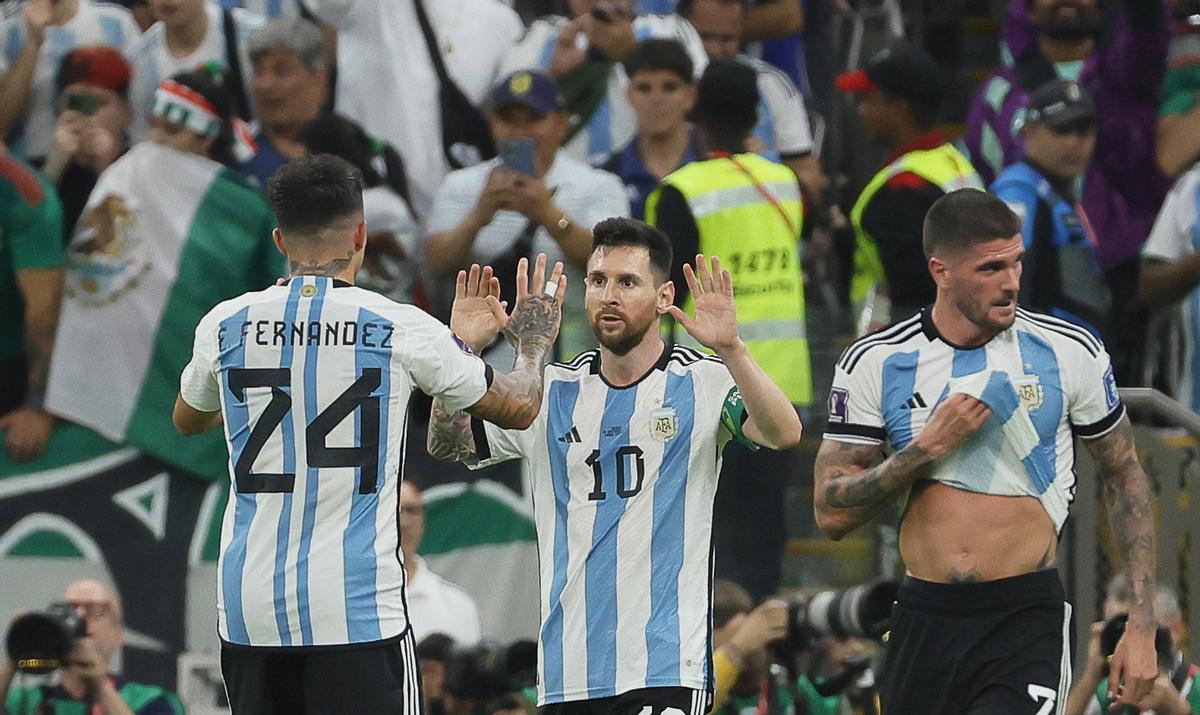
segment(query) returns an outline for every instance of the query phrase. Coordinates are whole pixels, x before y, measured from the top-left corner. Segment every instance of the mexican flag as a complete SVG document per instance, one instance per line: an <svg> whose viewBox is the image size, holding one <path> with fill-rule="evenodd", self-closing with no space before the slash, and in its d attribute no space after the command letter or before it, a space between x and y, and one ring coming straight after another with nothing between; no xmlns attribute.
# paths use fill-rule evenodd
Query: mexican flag
<svg viewBox="0 0 1200 715"><path fill-rule="evenodd" d="M45 403L49 411L91 428L112 441L137 448L173 464L214 479L227 479L225 442L219 430L194 439L180 436L170 420L181 372L190 359L195 325L217 303L271 285L285 267L270 238L275 221L260 193L226 167L206 158L147 142L136 145L100 176L69 245L66 284Z"/></svg>

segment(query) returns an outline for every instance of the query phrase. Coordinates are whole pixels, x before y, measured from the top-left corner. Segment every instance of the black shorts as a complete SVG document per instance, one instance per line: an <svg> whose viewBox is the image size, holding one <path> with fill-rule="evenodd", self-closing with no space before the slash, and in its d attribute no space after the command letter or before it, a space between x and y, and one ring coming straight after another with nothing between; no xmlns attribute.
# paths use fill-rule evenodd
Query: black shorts
<svg viewBox="0 0 1200 715"><path fill-rule="evenodd" d="M268 649L244 648L222 644L221 666L232 715L341 715L348 712L405 715L419 715L423 712L419 671L411 628L402 636L383 643L361 647Z"/></svg>
<svg viewBox="0 0 1200 715"><path fill-rule="evenodd" d="M538 709L539 715L703 715L711 708L711 694L703 691L680 687L657 687L631 691L612 697L567 702L545 705Z"/></svg>
<svg viewBox="0 0 1200 715"><path fill-rule="evenodd" d="M880 694L883 715L1045 715L1062 712L1071 682L1071 656L1074 634L1072 611L1055 570L1046 570L994 581L968 584L938 584L907 577L901 585L893 613Z"/></svg>

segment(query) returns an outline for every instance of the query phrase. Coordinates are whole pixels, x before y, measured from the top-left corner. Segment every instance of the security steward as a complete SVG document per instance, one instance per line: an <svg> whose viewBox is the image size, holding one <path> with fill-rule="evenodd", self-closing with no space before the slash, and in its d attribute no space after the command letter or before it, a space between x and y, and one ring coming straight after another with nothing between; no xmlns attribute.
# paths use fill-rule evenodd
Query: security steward
<svg viewBox="0 0 1200 715"><path fill-rule="evenodd" d="M677 301L685 311L693 308L681 271L683 260L700 252L719 257L733 274L740 332L752 355L798 408L812 402L811 368L805 322L804 283L798 250L803 220L800 186L789 168L747 151L745 143L757 120L758 92L755 71L734 60L711 61L699 84L697 102L691 115L707 158L688 164L667 176L646 202L646 219L671 237L679 268L672 273ZM731 444L724 453L723 478L717 495L714 528L719 576L739 583L757 600L777 590L784 547L783 475L797 472L799 457L794 451L780 452L764 449L754 452ZM671 338L677 343L688 344L686 332L675 329Z"/></svg>
<svg viewBox="0 0 1200 715"><path fill-rule="evenodd" d="M852 207L850 219L856 238L850 300L859 315L860 335L893 321L905 318L934 301L936 289L927 271L922 245L922 226L929 207L944 194L960 188L985 188L968 159L935 128L944 92L943 71L933 59L921 51L899 45L875 56L865 68L838 76L835 83L840 90L861 96L856 110L872 140L885 145L892 154L885 165L870 180Z"/></svg>

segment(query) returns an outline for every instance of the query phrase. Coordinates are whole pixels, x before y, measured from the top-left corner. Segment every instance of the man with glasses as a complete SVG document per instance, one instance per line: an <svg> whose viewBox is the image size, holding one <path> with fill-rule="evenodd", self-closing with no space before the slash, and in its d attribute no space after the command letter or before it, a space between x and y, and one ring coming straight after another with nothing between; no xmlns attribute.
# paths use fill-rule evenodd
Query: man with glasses
<svg viewBox="0 0 1200 715"><path fill-rule="evenodd" d="M1082 326L1099 338L1111 337L1112 298L1096 255L1097 238L1079 201L1078 186L1096 145L1096 108L1089 94L1076 82L1055 78L1038 87L1031 96L1021 133L1025 146L1025 158L1003 170L990 189L1021 218L1025 249L1020 304Z"/></svg>
<svg viewBox="0 0 1200 715"><path fill-rule="evenodd" d="M15 664L9 657L0 662L0 701L5 704L4 712L13 715L64 715L83 712L89 715L182 715L184 710L176 695L160 687L128 681L110 672L112 662L123 646L124 631L121 605L116 595L108 586L94 579L81 579L70 584L63 593L63 599L86 623L88 636L77 640L55 685L13 685Z"/></svg>

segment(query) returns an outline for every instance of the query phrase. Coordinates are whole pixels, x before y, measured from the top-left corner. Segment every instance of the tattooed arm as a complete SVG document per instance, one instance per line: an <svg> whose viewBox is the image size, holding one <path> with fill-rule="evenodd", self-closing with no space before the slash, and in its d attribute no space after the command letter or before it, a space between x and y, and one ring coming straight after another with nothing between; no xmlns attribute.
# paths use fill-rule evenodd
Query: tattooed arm
<svg viewBox="0 0 1200 715"><path fill-rule="evenodd" d="M1128 626L1117 647L1110 665L1110 695L1116 696L1119 684L1124 680L1120 703L1134 705L1148 692L1157 674L1154 649L1154 635L1157 624L1154 612L1155 539L1150 483L1138 460L1132 427L1128 418L1124 416L1114 429L1101 437L1083 442L1098 464L1104 488L1104 495L1111 523L1132 587Z"/></svg>
<svg viewBox="0 0 1200 715"><path fill-rule="evenodd" d="M959 393L951 396L937 408L926 427L915 440L876 466L880 453L879 446L856 445L827 440L823 441L816 460L814 508L818 524L827 535L836 540L870 520L925 474L934 462L969 438L990 416L990 410L976 399Z"/></svg>
<svg viewBox="0 0 1200 715"><path fill-rule="evenodd" d="M428 452L437 459L475 463L477 459L470 417L489 421L503 428L521 430L532 424L541 409L544 370L556 340L561 316L561 301L565 295L566 281L561 262L555 265L550 281L558 286L554 297L541 293L545 284L545 254L539 254L531 282L537 291L530 290L527 281L527 263L524 258L518 263L517 280L518 290L517 305L510 317L504 317L502 310L492 312L493 321L481 310L472 310L471 306L483 300L498 308L498 283L492 283L489 270L485 270L481 281L476 267L472 267L470 280L465 272L460 273L451 323L457 332L471 335L466 338L473 348L478 348L488 330L482 329L485 325L504 330L515 343L517 355L512 371L506 374L496 374L487 392L476 404L464 410L451 411L436 397L433 402L427 440Z"/></svg>

